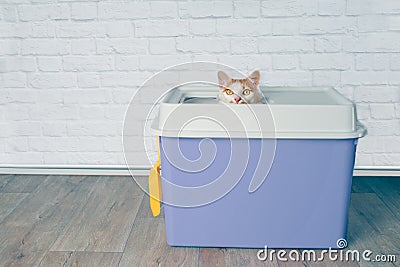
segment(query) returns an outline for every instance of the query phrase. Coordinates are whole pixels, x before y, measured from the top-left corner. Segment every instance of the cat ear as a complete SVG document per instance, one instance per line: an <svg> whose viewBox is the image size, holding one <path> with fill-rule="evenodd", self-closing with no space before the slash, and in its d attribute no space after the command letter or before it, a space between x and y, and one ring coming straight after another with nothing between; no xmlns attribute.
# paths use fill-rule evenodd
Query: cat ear
<svg viewBox="0 0 400 267"><path fill-rule="evenodd" d="M231 80L231 79L226 73L222 71L218 71L218 81L220 86L226 86Z"/></svg>
<svg viewBox="0 0 400 267"><path fill-rule="evenodd" d="M254 84L257 86L259 85L260 77L260 71L258 70L256 70L252 72L248 77L248 79L250 79L253 83Z"/></svg>

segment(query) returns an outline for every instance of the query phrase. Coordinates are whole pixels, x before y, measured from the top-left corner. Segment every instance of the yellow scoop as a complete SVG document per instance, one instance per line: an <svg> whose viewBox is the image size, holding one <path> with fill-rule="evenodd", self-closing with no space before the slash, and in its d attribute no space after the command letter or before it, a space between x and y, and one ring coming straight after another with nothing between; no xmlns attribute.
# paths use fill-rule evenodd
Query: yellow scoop
<svg viewBox="0 0 400 267"><path fill-rule="evenodd" d="M160 152L158 140L158 135L156 141L157 142L158 158L158 159L154 166L151 168L149 178L149 190L150 202L150 206L153 216L157 217L160 213L160 203L161 195L160 174Z"/></svg>

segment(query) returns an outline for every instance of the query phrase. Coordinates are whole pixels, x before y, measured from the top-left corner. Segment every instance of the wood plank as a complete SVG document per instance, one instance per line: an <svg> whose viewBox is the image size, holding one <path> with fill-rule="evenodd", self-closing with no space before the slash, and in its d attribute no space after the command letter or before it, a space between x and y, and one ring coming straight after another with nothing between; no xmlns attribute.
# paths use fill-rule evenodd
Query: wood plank
<svg viewBox="0 0 400 267"><path fill-rule="evenodd" d="M125 187L120 182L114 183L116 179L120 181L121 177L50 176L35 188L32 193L0 193L0 265L11 266L37 266L42 259L42 266L58 266L64 263L68 266L82 265L87 266L116 266L121 259L121 266L215 266L235 266L239 265L264 266L269 262L259 262L257 258L257 250L243 249L175 248L167 245L165 239L165 225L162 217L153 218L149 210L147 194L142 198L143 194L132 181L125 183ZM399 254L400 238L399 206L400 196L400 180L388 178L362 178L367 179L356 185L354 191L359 192L352 195L349 218L349 232L348 237L349 249L357 249L361 252L365 249L369 249L375 254ZM65 234L71 247L84 245L93 230L92 247L88 246L86 252L69 252L70 250L55 252L48 252L49 249L56 245L55 241L61 238L61 233ZM354 263L334 262L327 260L320 262L285 262L274 260L269 266L358 266ZM8 190L17 190L18 175L0 176L0 191L16 178L14 186L9 185ZM120 252L89 252L107 248L102 241L110 238L110 233L117 233L116 238L110 247L117 247ZM120 207L118 203L124 206L137 206L137 215L134 225L123 218L130 215L131 209L127 207ZM391 263L377 263L361 261L359 266L395 266ZM118 219L108 218L105 213L104 207ZM126 230L126 245L121 237ZM131 205L130 200L138 198L135 205ZM75 227L71 232L65 229L71 225ZM75 232L79 233L69 238L68 234ZM113 207L111 199L118 200ZM125 197L131 192L133 197ZM14 210L12 203L18 205ZM18 200L17 195L25 198ZM105 235L102 240L98 235ZM22 189L28 190L28 185ZM129 189L132 183L134 188Z"/></svg>
<svg viewBox="0 0 400 267"><path fill-rule="evenodd" d="M314 250L315 252L315 259L311 258L306 260L307 264L305 265L312 267L345 267L349 266L350 267L355 266L353 267L358 267L359 265L357 261L352 259L351 254L348 255L350 256L346 256L346 251L348 251L348 249L343 249L345 250L337 250L336 249L337 253L333 253L331 257L328 252L322 252L322 250Z"/></svg>
<svg viewBox="0 0 400 267"><path fill-rule="evenodd" d="M396 218L400 221L400 179L391 177L389 178L385 178L379 177L381 178L377 178L368 180L368 184L378 196L386 205L390 211L394 214Z"/></svg>
<svg viewBox="0 0 400 267"><path fill-rule="evenodd" d="M214 267L228 266L225 257L225 249L221 248L200 248L199 255L199 267L216 266Z"/></svg>
<svg viewBox="0 0 400 267"><path fill-rule="evenodd" d="M268 258L264 261L259 260L257 256L257 252L258 253L260 249L255 249L235 248L229 248L226 250L225 257L225 261L228 265L229 266L279 266L278 262L276 259L275 255L273 256L272 260Z"/></svg>
<svg viewBox="0 0 400 267"><path fill-rule="evenodd" d="M130 230L143 197L143 193L139 190L130 177L101 177L94 184L85 204L80 206L78 210L73 215L52 246L50 251L83 251L106 252L122 252L129 235Z"/></svg>
<svg viewBox="0 0 400 267"><path fill-rule="evenodd" d="M72 203L68 203L68 207L63 200L70 194L73 194L75 188L83 177L71 179L69 176L60 176L47 178L35 191L27 196L21 203L0 225L0 262L7 266L9 265L24 266L34 266L38 264L56 238L68 215L67 211L70 207ZM73 195L71 199L76 199L78 195Z"/></svg>
<svg viewBox="0 0 400 267"><path fill-rule="evenodd" d="M31 243L32 240L27 241L26 233L28 233L30 229L27 227L10 228L2 227L0 229L0 262L2 266L34 266L38 264L41 258L44 254L46 250L45 248L41 248L35 245L35 242ZM42 240L36 240L38 243L42 243L46 236L42 236Z"/></svg>
<svg viewBox="0 0 400 267"><path fill-rule="evenodd" d="M293 252L290 251L297 251L292 253L300 253L297 255L301 255L301 251L297 249L284 249L286 252L286 258L289 260L285 261L280 260L275 256L276 259L279 267L301 267L308 266L306 261L304 261L300 258L297 262L297 260L293 260L291 259L289 254ZM295 255L291 257L294 258L292 257L297 256Z"/></svg>
<svg viewBox="0 0 400 267"><path fill-rule="evenodd" d="M141 218L139 219L146 218L154 218L154 217L151 212L149 200L149 196L146 194L145 193L141 204L141 205L137 214L137 218ZM164 213L163 208L161 205L161 210L159 216L156 217L160 218L162 218L164 217Z"/></svg>
<svg viewBox="0 0 400 267"><path fill-rule="evenodd" d="M34 191L38 186L41 183L47 178L47 176L39 175L14 175L12 179L9 180L7 184L0 188L0 192L15 193L29 193Z"/></svg>
<svg viewBox="0 0 400 267"><path fill-rule="evenodd" d="M134 224L126 246L120 262L120 266L198 266L198 248L178 247L169 247L166 242L164 219L156 217L158 218L144 219L137 219Z"/></svg>
<svg viewBox="0 0 400 267"><path fill-rule="evenodd" d="M164 258L165 259L160 262L162 266L181 266L185 267L187 266L191 266L193 267L198 266L198 248L175 247L169 247L165 242L165 246L168 246L165 253Z"/></svg>
<svg viewBox="0 0 400 267"><path fill-rule="evenodd" d="M152 218L154 217L151 212L149 200L148 189L148 177L140 176L139 177L135 177L135 179L140 185L137 186L142 186L142 191L146 193L144 193L144 197L137 215L137 218ZM164 213L163 208L161 203L161 209L160 213L158 217L164 217Z"/></svg>
<svg viewBox="0 0 400 267"><path fill-rule="evenodd" d="M358 214L362 216L375 229L377 233L394 237L396 237L392 235L397 235L399 239L396 240L399 245L399 252L400 250L400 222L393 214L376 194L368 193L364 194L353 194L351 200L352 204L354 204L354 208L358 211Z"/></svg>
<svg viewBox="0 0 400 267"><path fill-rule="evenodd" d="M40 187L27 197L16 210L14 210L7 219L0 226L29 227L42 220L49 211L55 210L61 201L70 193L74 190L78 183L74 182L67 176L58 176L57 178L53 177L49 177L42 183Z"/></svg>
<svg viewBox="0 0 400 267"><path fill-rule="evenodd" d="M264 261L259 260L257 256L259 249L230 248L200 248L199 255L199 266L279 266L275 256L274 255L272 261L268 258Z"/></svg>
<svg viewBox="0 0 400 267"><path fill-rule="evenodd" d="M26 193L0 193L0 204L1 202L0 209L0 222L2 222L4 218L5 218L20 204L22 200L30 194Z"/></svg>
<svg viewBox="0 0 400 267"><path fill-rule="evenodd" d="M0 192L4 186L6 186L9 181L13 179L15 175L0 175Z"/></svg>
<svg viewBox="0 0 400 267"><path fill-rule="evenodd" d="M348 242L349 246L348 249L357 250L361 253L365 250L371 250L375 255L380 254L394 254L399 251L399 233L395 234L396 230L399 226L394 217L379 198L373 193L353 193L351 200L351 204L349 212L349 217ZM359 265L362 266L376 266L376 263L372 262L361 261ZM382 266L392 266L392 263L378 263ZM394 223L395 225L390 225Z"/></svg>
<svg viewBox="0 0 400 267"><path fill-rule="evenodd" d="M353 177L352 184L352 193L374 193L373 189L370 187L369 182L372 179L376 179L373 177Z"/></svg>
<svg viewBox="0 0 400 267"><path fill-rule="evenodd" d="M105 181L112 183L115 181L123 181L128 188L129 186L131 191L130 191L133 195L134 196L142 196L144 195L144 191L135 181L133 177L129 176L98 176L100 180L105 179Z"/></svg>
<svg viewBox="0 0 400 267"><path fill-rule="evenodd" d="M67 264L69 261L69 260L74 252L52 252L48 251L41 261L39 265L40 266L44 267L47 266L67 266Z"/></svg>
<svg viewBox="0 0 400 267"><path fill-rule="evenodd" d="M72 266L82 266L89 267L108 266L106 267L118 266L118 263L121 257L122 253L114 253L106 252L108 253L96 252L74 252L71 251L67 252L48 252L41 262L39 266L61 266L65 267Z"/></svg>

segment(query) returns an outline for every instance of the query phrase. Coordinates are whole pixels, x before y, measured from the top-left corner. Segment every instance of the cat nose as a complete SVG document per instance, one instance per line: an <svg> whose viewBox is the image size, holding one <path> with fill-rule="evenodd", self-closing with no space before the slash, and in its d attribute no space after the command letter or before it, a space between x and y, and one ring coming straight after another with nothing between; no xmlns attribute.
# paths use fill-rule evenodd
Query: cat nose
<svg viewBox="0 0 400 267"><path fill-rule="evenodd" d="M235 102L238 103L241 99L241 97L238 97L238 96L234 98Z"/></svg>

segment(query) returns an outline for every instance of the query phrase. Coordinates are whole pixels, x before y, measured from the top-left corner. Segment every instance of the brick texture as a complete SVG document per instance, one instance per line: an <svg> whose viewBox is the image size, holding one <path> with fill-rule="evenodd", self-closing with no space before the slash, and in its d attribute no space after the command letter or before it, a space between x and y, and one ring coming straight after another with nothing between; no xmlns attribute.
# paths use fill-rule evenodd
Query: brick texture
<svg viewBox="0 0 400 267"><path fill-rule="evenodd" d="M1 1L0 7L0 164L124 164L121 137L124 117L129 101L140 85L154 74L171 65L193 61L212 61L226 64L245 72L259 68L262 73L262 84L273 86L331 86L356 103L359 118L369 128L369 135L360 141L356 165L400 165L400 2L396 0L319 0L203 1L140 1L25 0L21 1ZM132 153L137 164L148 164L146 155L140 148L142 131L132 126L135 143ZM147 108L156 90L150 89L140 94L139 101ZM132 125L143 125L145 113L138 105ZM176 77L165 77L171 81Z"/></svg>

